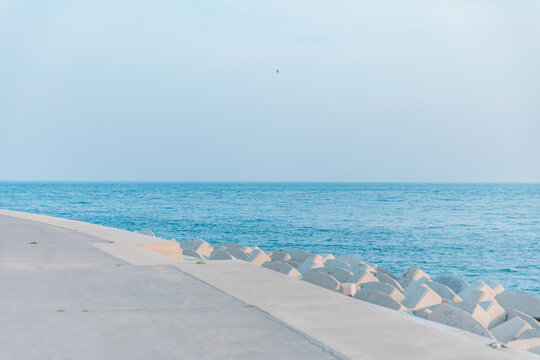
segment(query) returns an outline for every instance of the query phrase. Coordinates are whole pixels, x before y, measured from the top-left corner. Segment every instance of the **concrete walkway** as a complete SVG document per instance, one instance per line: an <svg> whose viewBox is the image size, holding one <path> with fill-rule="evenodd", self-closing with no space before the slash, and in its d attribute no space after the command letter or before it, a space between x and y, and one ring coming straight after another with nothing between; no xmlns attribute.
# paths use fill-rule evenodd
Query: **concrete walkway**
<svg viewBox="0 0 540 360"><path fill-rule="evenodd" d="M0 210L0 359L173 359L340 359L538 359L537 355L517 350L494 350L487 346L490 341L475 335L396 312L341 295L254 265L239 261L215 261L200 265L193 262L179 262L139 247L135 244L165 241L121 230L69 220Z"/></svg>
<svg viewBox="0 0 540 360"><path fill-rule="evenodd" d="M100 250L91 244L109 244L109 240L104 240L81 233L43 224L0 215L0 359L253 359L257 358L280 359L334 359L339 358L322 345L271 316L169 265L135 266ZM154 254L143 249L152 258Z"/></svg>

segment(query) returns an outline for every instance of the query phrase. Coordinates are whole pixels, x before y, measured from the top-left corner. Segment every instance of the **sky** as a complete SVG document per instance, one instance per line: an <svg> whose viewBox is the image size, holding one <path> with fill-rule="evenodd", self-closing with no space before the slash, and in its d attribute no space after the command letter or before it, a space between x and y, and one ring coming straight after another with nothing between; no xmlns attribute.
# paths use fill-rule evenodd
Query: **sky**
<svg viewBox="0 0 540 360"><path fill-rule="evenodd" d="M454 0L394 0L274 0L270 1L214 0L180 1L157 0L57 1L0 0L0 180L27 181L288 181L483 182L540 182L540 1Z"/></svg>

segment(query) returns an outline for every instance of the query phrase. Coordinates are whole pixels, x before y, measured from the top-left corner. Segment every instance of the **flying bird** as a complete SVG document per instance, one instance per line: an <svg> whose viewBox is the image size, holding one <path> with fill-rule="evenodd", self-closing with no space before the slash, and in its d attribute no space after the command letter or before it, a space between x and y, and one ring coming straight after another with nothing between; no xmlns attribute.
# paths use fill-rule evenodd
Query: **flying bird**
<svg viewBox="0 0 540 360"><path fill-rule="evenodd" d="M275 72L278 73L281 71L279 69L275 69Z"/></svg>

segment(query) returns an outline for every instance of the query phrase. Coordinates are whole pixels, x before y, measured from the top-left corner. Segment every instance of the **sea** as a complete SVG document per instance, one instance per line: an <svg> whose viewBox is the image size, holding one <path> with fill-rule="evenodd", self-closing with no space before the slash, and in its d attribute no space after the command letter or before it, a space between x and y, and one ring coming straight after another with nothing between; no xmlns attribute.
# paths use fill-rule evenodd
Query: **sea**
<svg viewBox="0 0 540 360"><path fill-rule="evenodd" d="M469 281L480 280L488 283L500 283L506 288L540 296L540 184L368 183L234 183L88 182L0 182L0 208L63 217L133 231L148 227L160 238L183 240L199 237L211 243L232 242L250 246L257 246L266 251L282 249L304 249L318 254L351 255L381 266L399 275L410 266L418 266L433 277L445 274L456 275Z"/></svg>

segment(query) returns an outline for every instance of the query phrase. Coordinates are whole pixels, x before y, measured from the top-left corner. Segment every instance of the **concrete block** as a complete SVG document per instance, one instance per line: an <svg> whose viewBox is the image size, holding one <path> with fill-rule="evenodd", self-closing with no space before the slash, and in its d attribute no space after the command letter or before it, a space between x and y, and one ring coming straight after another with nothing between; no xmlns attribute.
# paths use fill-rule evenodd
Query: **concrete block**
<svg viewBox="0 0 540 360"><path fill-rule="evenodd" d="M425 284L420 284L422 285L418 286L403 299L402 304L409 309L414 310L427 307L432 305L441 304L443 300L441 296L431 289Z"/></svg>
<svg viewBox="0 0 540 360"><path fill-rule="evenodd" d="M500 305L504 307L514 308L536 319L540 319L540 298L536 297L526 294L518 292L506 290L496 295L495 298Z"/></svg>
<svg viewBox="0 0 540 360"><path fill-rule="evenodd" d="M357 291L357 285L353 283L344 283L342 284L341 285L340 292L345 295L348 296L354 296Z"/></svg>
<svg viewBox="0 0 540 360"><path fill-rule="evenodd" d="M485 292L481 290L475 290L467 291L467 289L464 291L462 291L463 296L462 299L463 302L478 303L485 301L489 301L496 300L490 294Z"/></svg>
<svg viewBox="0 0 540 360"><path fill-rule="evenodd" d="M447 286L453 291L457 294L458 294L464 289L469 286L469 283L457 277L453 276L446 275L444 276L440 276L434 279L434 281L443 284Z"/></svg>
<svg viewBox="0 0 540 360"><path fill-rule="evenodd" d="M436 292L444 299L446 299L452 302L461 302L462 298L457 295L454 291L444 284L435 281L431 282L427 282L426 285Z"/></svg>
<svg viewBox="0 0 540 360"><path fill-rule="evenodd" d="M292 257L291 259L283 261L284 262L296 268L298 268L301 264L299 262L292 260Z"/></svg>
<svg viewBox="0 0 540 360"><path fill-rule="evenodd" d="M374 268L367 264L360 264L357 266L351 266L351 270L353 273L361 271L365 271L369 272L374 275L376 274L376 270Z"/></svg>
<svg viewBox="0 0 540 360"><path fill-rule="evenodd" d="M350 264L347 263L341 260L336 259L334 260L328 260L324 262L324 266L327 268L337 268L352 272Z"/></svg>
<svg viewBox="0 0 540 360"><path fill-rule="evenodd" d="M206 257L208 257L211 255L213 251L213 247L207 242L199 238L195 238L192 242L193 247L192 248L194 249L202 255Z"/></svg>
<svg viewBox="0 0 540 360"><path fill-rule="evenodd" d="M391 278L397 282L398 279L396 275L389 271L385 269L378 265L376 265L373 267L376 272L379 273L385 274L387 276Z"/></svg>
<svg viewBox="0 0 540 360"><path fill-rule="evenodd" d="M465 288L460 292L457 294L461 297L465 300L465 299L469 294L474 292L476 291L480 291L491 296L493 298L497 295L489 286L484 283L479 281L475 281ZM479 301L485 301L486 299L482 300Z"/></svg>
<svg viewBox="0 0 540 360"><path fill-rule="evenodd" d="M489 331L484 325L474 318L468 313L447 303L443 303L432 309L432 313L428 316L428 320L434 321L443 324L454 327L477 334L478 335L493 339L493 335Z"/></svg>
<svg viewBox="0 0 540 360"><path fill-rule="evenodd" d="M253 246L252 248L251 246L251 250L252 252L256 250L265 252L257 246Z"/></svg>
<svg viewBox="0 0 540 360"><path fill-rule="evenodd" d="M506 320L507 321L513 318L514 317L518 316L523 320L529 324L533 329L540 329L540 322L536 320L528 315L516 309L506 307L502 307L505 309L507 315Z"/></svg>
<svg viewBox="0 0 540 360"><path fill-rule="evenodd" d="M391 285L387 283L381 282L369 282L360 284L361 290L372 290L381 292L390 296L398 302L401 302L405 297L400 291Z"/></svg>
<svg viewBox="0 0 540 360"><path fill-rule="evenodd" d="M532 350L533 348L540 347L540 330L534 329L528 329L523 332L517 339L508 341L507 345L518 348L526 350Z"/></svg>
<svg viewBox="0 0 540 360"><path fill-rule="evenodd" d="M263 251L257 248L257 249L252 250L251 254L246 260L246 261L254 264L259 266L267 262L269 262L273 260Z"/></svg>
<svg viewBox="0 0 540 360"><path fill-rule="evenodd" d="M369 272L373 274L376 274L376 270L369 264L365 263L361 263L355 266L353 265L351 265L351 270L352 272L365 271Z"/></svg>
<svg viewBox="0 0 540 360"><path fill-rule="evenodd" d="M341 255L337 257L337 260L340 260L354 267L358 266L360 264L366 263L360 259L356 257L345 255Z"/></svg>
<svg viewBox="0 0 540 360"><path fill-rule="evenodd" d="M227 247L226 246L222 244L217 244L219 245L213 245L213 251L215 251L219 249L223 250L227 250Z"/></svg>
<svg viewBox="0 0 540 360"><path fill-rule="evenodd" d="M430 279L429 275L424 272L419 268L417 267L412 266L404 272L398 280L398 282L403 286L401 287L405 288L414 282L422 278Z"/></svg>
<svg viewBox="0 0 540 360"><path fill-rule="evenodd" d="M270 255L271 259L274 261L279 261L284 262L293 258L286 252L284 251L273 251Z"/></svg>
<svg viewBox="0 0 540 360"><path fill-rule="evenodd" d="M353 274L350 278L345 281L348 283L354 283L358 285L359 284L370 282L377 282L378 280L372 273L367 271L361 270L354 272Z"/></svg>
<svg viewBox="0 0 540 360"><path fill-rule="evenodd" d="M225 250L237 259L243 260L247 260L247 259L251 254L251 248L240 245L236 246L231 246L231 244L220 244L218 247L214 246L214 251L221 250Z"/></svg>
<svg viewBox="0 0 540 360"><path fill-rule="evenodd" d="M310 270L303 275L302 280L306 281L319 286L335 291L340 291L340 283L335 278L330 275L319 272L314 270Z"/></svg>
<svg viewBox="0 0 540 360"><path fill-rule="evenodd" d="M289 249L291 250L285 250L291 257L291 259L299 263L303 263L306 259L313 257L313 254L307 251L303 250Z"/></svg>
<svg viewBox="0 0 540 360"><path fill-rule="evenodd" d="M147 228L144 228L137 231L136 232L143 235L154 237L156 237L152 230L151 230Z"/></svg>
<svg viewBox="0 0 540 360"><path fill-rule="evenodd" d="M505 289L501 284L497 283L490 283L489 285L491 289L496 293L494 294L499 294L506 290Z"/></svg>
<svg viewBox="0 0 540 360"><path fill-rule="evenodd" d="M272 262L267 262L262 264L262 267L264 267L284 274L290 277L297 278L301 278L301 274L292 266L283 262L279 261L270 261Z"/></svg>
<svg viewBox="0 0 540 360"><path fill-rule="evenodd" d="M246 259L246 261L259 266L267 262L273 261L272 260L265 252L260 249L256 249L251 251L251 255Z"/></svg>
<svg viewBox="0 0 540 360"><path fill-rule="evenodd" d="M452 303L451 305L464 311L471 315L475 319L481 323L481 324L487 328L490 322L490 317L486 311L478 303L470 302L462 301L464 302Z"/></svg>
<svg viewBox="0 0 540 360"><path fill-rule="evenodd" d="M315 268L315 270L332 276L337 280L341 282L344 282L352 276L353 274L352 272L338 268L319 267L321 268Z"/></svg>
<svg viewBox="0 0 540 360"><path fill-rule="evenodd" d="M251 251L244 251L233 248L227 249L226 249L229 253L237 259L246 261L251 255Z"/></svg>
<svg viewBox="0 0 540 360"><path fill-rule="evenodd" d="M502 323L495 327L490 330L493 335L498 341L505 342L516 339L520 335L526 330L533 329L530 325L518 316L517 316L507 321Z"/></svg>
<svg viewBox="0 0 540 360"><path fill-rule="evenodd" d="M309 257L311 258L306 258L296 269L303 275L312 269L320 268L324 267L324 266L323 262L318 259L313 258Z"/></svg>
<svg viewBox="0 0 540 360"><path fill-rule="evenodd" d="M360 269L360 267L365 270L372 272L376 272L375 271L374 267L370 264L356 257L344 255L340 255L337 259L346 263L349 264L353 273Z"/></svg>
<svg viewBox="0 0 540 360"><path fill-rule="evenodd" d="M190 249L183 249L183 255L186 256L192 257L200 259L203 259L204 257L194 250Z"/></svg>
<svg viewBox="0 0 540 360"><path fill-rule="evenodd" d="M204 257L208 257L213 253L214 249L210 244L203 240L198 238L195 239L190 241L180 241L180 245L181 247L184 251L188 249L192 250Z"/></svg>
<svg viewBox="0 0 540 360"><path fill-rule="evenodd" d="M218 244L215 244L213 247L215 251L219 247L224 247L227 251L231 251L233 249L244 252L247 254L250 254L252 250L251 248L240 244L234 243L222 243Z"/></svg>
<svg viewBox="0 0 540 360"><path fill-rule="evenodd" d="M506 320L506 311L498 304L496 300L492 300L490 301L484 301L479 303L479 306L483 308L489 316L489 321L487 325L488 329L490 329L502 323Z"/></svg>
<svg viewBox="0 0 540 360"><path fill-rule="evenodd" d="M393 286L403 293L404 291L403 287L399 283L398 281L384 273L378 272L377 271L374 275L380 282L384 282L389 284Z"/></svg>
<svg viewBox="0 0 540 360"><path fill-rule="evenodd" d="M426 283L432 281L428 279L424 277L423 277L412 283L404 289L403 293L405 296L406 297L410 295L416 288Z"/></svg>
<svg viewBox="0 0 540 360"><path fill-rule="evenodd" d="M536 339L540 338L540 330L538 329L528 329L518 336L518 339Z"/></svg>
<svg viewBox="0 0 540 360"><path fill-rule="evenodd" d="M381 306L389 308L398 311L405 311L406 309L404 306L390 296L386 294L373 290L361 290L356 292L354 296L355 298Z"/></svg>
<svg viewBox="0 0 540 360"><path fill-rule="evenodd" d="M326 261L330 260L334 260L335 258L332 254L328 253L323 253L325 254L320 254L321 257Z"/></svg>
<svg viewBox="0 0 540 360"><path fill-rule="evenodd" d="M225 250L237 259L243 260L247 260L247 259L251 254L251 248L244 246L236 244L233 245L237 245L236 246L232 246L233 244L221 244L218 246L214 246L214 251L220 250Z"/></svg>
<svg viewBox="0 0 540 360"><path fill-rule="evenodd" d="M428 306L427 308L417 309L419 310L414 310L413 313L414 315L425 319L428 319L429 315L433 312L432 311Z"/></svg>
<svg viewBox="0 0 540 360"><path fill-rule="evenodd" d="M235 260L237 259L226 250L222 248L217 249L219 250L214 251L212 255L207 259L211 260Z"/></svg>

